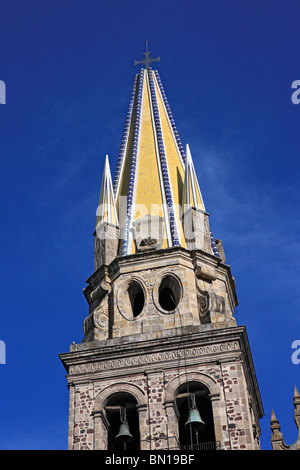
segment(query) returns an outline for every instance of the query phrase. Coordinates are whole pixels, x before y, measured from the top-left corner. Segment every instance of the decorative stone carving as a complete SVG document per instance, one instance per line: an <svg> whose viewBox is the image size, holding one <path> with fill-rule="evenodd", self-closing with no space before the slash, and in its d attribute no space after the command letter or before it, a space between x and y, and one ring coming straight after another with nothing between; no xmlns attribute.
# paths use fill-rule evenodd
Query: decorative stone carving
<svg viewBox="0 0 300 470"><path fill-rule="evenodd" d="M148 269L148 270L142 272L141 274L144 282L149 292L152 288L154 283L154 273L152 270Z"/></svg>
<svg viewBox="0 0 300 470"><path fill-rule="evenodd" d="M100 299L104 297L111 289L110 285L106 280L102 281L98 287L91 292L90 296L91 300Z"/></svg>
<svg viewBox="0 0 300 470"><path fill-rule="evenodd" d="M209 224L209 219L208 221L209 214L193 207L189 207L183 214L183 224L185 239L186 239L187 249L191 250L195 250L199 249L209 253L211 253L211 244Z"/></svg>
<svg viewBox="0 0 300 470"><path fill-rule="evenodd" d="M134 240L135 238L136 247L138 251L144 251L160 249L162 246L164 235L164 218L159 216L152 216L148 214L142 218L137 219L133 224Z"/></svg>
<svg viewBox="0 0 300 470"><path fill-rule="evenodd" d="M221 314L225 315L225 299L221 296L218 295L213 292L203 291L197 283L197 293L198 305L201 319L201 323L211 323L214 319L216 322L217 318L214 314Z"/></svg>
<svg viewBox="0 0 300 470"><path fill-rule="evenodd" d="M85 336L85 340L88 341L95 338L94 329L102 330L101 334L96 335L98 340L102 336L107 339L108 326L109 312L108 299L108 295L111 291L111 287L109 283L105 281L101 281L103 282L90 294L92 300L96 299L100 299L100 303L85 319L83 325L83 331Z"/></svg>
<svg viewBox="0 0 300 470"><path fill-rule="evenodd" d="M85 336L87 336L93 328L104 329L108 330L108 309L107 302L102 302L100 306L93 311L84 321L83 329Z"/></svg>
<svg viewBox="0 0 300 470"><path fill-rule="evenodd" d="M154 272L149 269L140 273L143 283L147 292L147 297L146 314L149 315L153 315L156 313L154 307L153 309L153 304L152 293L154 282Z"/></svg>
<svg viewBox="0 0 300 470"><path fill-rule="evenodd" d="M221 259L222 263L225 263L226 261L225 253L222 241L220 239L216 239L215 242Z"/></svg>
<svg viewBox="0 0 300 470"><path fill-rule="evenodd" d="M239 345L237 341L227 341L223 343L215 343L208 345L199 346L184 348L173 349L166 351L155 352L147 354L141 354L116 358L114 357L109 360L98 361L94 362L76 365L70 367L70 374L83 374L89 372L94 372L106 370L115 370L134 366L138 367L140 366L144 368L147 365L153 364L153 367L157 370L158 365L162 363L173 363L185 359L192 362L193 361L200 357L205 357L209 355L215 354L234 353L239 351Z"/></svg>
<svg viewBox="0 0 300 470"><path fill-rule="evenodd" d="M197 278L205 280L210 281L216 280L216 271L214 268L206 266L202 266L198 265L195 268L195 273Z"/></svg>

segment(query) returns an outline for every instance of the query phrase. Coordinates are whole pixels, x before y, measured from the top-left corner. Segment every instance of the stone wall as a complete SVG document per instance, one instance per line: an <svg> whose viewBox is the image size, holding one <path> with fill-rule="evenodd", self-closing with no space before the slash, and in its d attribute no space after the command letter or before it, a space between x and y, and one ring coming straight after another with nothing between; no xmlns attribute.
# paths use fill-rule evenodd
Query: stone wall
<svg viewBox="0 0 300 470"><path fill-rule="evenodd" d="M211 329L192 331L188 337L165 335L155 340L141 337L134 348L129 340L124 345L119 339L109 340L109 347L95 348L92 344L72 345L70 352L60 356L68 371L68 381L70 385L70 406L69 449L107 449L107 432L109 425L105 409L108 398L116 393L127 392L136 399L139 421L141 444L141 449L179 449L178 411L176 404L176 394L179 386L187 381L204 385L209 389L214 421L215 438L224 450L259 449L259 420L263 413L248 346L245 330L239 327L215 331Z"/></svg>
<svg viewBox="0 0 300 470"><path fill-rule="evenodd" d="M237 304L234 281L229 267L221 263L220 259L203 252L190 252L181 248L172 249L141 253L116 259L108 266L103 266L88 279L88 286L85 290L85 295L89 304L89 315L84 322L84 342L90 342L96 339L100 341L111 338L153 333L154 337L160 331L200 325L213 322L216 328L237 325L234 316L234 309ZM174 308L169 308L161 302L161 290L170 290L174 300ZM135 305L135 299L142 298L140 306Z"/></svg>

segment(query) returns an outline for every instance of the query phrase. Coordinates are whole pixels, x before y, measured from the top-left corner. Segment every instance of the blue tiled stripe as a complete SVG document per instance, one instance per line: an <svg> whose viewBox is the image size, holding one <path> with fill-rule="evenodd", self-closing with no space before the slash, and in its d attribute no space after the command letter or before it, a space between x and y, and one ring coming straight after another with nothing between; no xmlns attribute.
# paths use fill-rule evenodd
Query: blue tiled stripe
<svg viewBox="0 0 300 470"><path fill-rule="evenodd" d="M218 250L214 239L211 230L210 232L211 244L212 250L214 255L220 258L220 255Z"/></svg>
<svg viewBox="0 0 300 470"><path fill-rule="evenodd" d="M157 70L154 71L159 87L164 103L169 119L173 132L177 145L183 161L185 163L186 159L185 152L181 142L177 128L168 101L162 84L161 79Z"/></svg>
<svg viewBox="0 0 300 470"><path fill-rule="evenodd" d="M173 246L180 246L180 243L177 231L175 215L173 204L171 188L164 144L162 131L159 112L154 82L151 69L148 69L149 82L151 97L153 111L156 131L159 154L163 179L164 188L168 211L170 223L171 237Z"/></svg>
<svg viewBox="0 0 300 470"><path fill-rule="evenodd" d="M123 238L121 254L126 255L128 251L128 241L132 210L136 176L137 159L138 145L140 130L140 125L141 109L143 93L144 79L144 69L141 69L138 79L137 87L136 102L136 110L134 119L134 130L132 147L128 189L127 200L127 208L126 215Z"/></svg>
<svg viewBox="0 0 300 470"><path fill-rule="evenodd" d="M135 95L136 91L136 86L138 77L138 73L135 78L134 85L132 91L125 123L123 135L117 164L113 186L115 196L116 194L117 188L120 176L122 165L124 159L126 146L129 134L132 115L134 100Z"/></svg>
<svg viewBox="0 0 300 470"><path fill-rule="evenodd" d="M182 145L176 125L165 93L161 80L160 76L157 70L154 71L161 93L165 106L170 122L178 147L184 163L186 163L186 157L184 149ZM212 251L214 255L220 258L220 256L214 239L211 231L210 230L211 245Z"/></svg>

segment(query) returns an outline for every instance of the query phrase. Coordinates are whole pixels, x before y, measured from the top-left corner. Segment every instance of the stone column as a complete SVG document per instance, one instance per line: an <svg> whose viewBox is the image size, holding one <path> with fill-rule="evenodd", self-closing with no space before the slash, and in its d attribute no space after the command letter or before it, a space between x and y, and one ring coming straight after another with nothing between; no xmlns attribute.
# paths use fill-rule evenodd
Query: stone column
<svg viewBox="0 0 300 470"><path fill-rule="evenodd" d="M74 386L71 382L68 386L69 390L69 417L68 438L68 448L69 450L73 450L74 440L74 408L75 392L75 388Z"/></svg>
<svg viewBox="0 0 300 470"><path fill-rule="evenodd" d="M220 409L224 409L220 405L220 394L213 394L215 395L210 395L210 399L212 408L213 419L214 425L215 439L216 443L220 443L221 449L222 447L223 440L222 431L222 427L223 427L227 429L227 423L225 417L220 416ZM227 441L228 439L228 435L226 439ZM223 423L222 421L223 418Z"/></svg>
<svg viewBox="0 0 300 470"><path fill-rule="evenodd" d="M199 249L206 252L211 253L211 244L209 224L209 219L208 221L209 214L193 207L189 207L183 214L183 221L184 233L188 250L195 250Z"/></svg>
<svg viewBox="0 0 300 470"><path fill-rule="evenodd" d="M179 419L177 410L173 401L168 401L170 402L165 402L165 407L167 419L168 449L169 450L176 450L180 449L179 438L179 429L178 425L179 423Z"/></svg>
<svg viewBox="0 0 300 470"><path fill-rule="evenodd" d="M108 444L108 435L109 423L104 412L100 410L98 411L93 412L94 422L94 450L107 450Z"/></svg>
<svg viewBox="0 0 300 470"><path fill-rule="evenodd" d="M162 370L156 371L145 371L146 377L147 375L148 389L149 422L150 428L151 446L151 450L159 450L168 448L167 419L163 403L164 383L164 379Z"/></svg>
<svg viewBox="0 0 300 470"><path fill-rule="evenodd" d="M101 265L108 265L116 258L118 249L119 237L119 228L116 226L106 222L102 222L97 228L94 234L95 239L94 258L94 262L95 272Z"/></svg>
<svg viewBox="0 0 300 470"><path fill-rule="evenodd" d="M142 404L144 405L138 405L137 408L139 420L140 442L140 450L150 450L150 442L149 425L148 412L148 408L146 404Z"/></svg>

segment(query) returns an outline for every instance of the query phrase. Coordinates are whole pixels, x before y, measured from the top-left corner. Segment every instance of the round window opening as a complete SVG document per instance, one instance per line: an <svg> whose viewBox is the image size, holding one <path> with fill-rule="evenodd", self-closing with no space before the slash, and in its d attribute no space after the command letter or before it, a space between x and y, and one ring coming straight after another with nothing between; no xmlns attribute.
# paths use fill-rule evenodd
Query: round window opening
<svg viewBox="0 0 300 470"><path fill-rule="evenodd" d="M169 312L174 311L178 305L180 300L180 296L181 290L180 285L178 281L175 277L167 275L162 280L159 289L159 303L162 309Z"/></svg>
<svg viewBox="0 0 300 470"><path fill-rule="evenodd" d="M133 318L137 317L142 311L144 307L145 302L145 298L143 290L141 286L138 282L134 281L131 281L128 287L128 295L131 307Z"/></svg>

